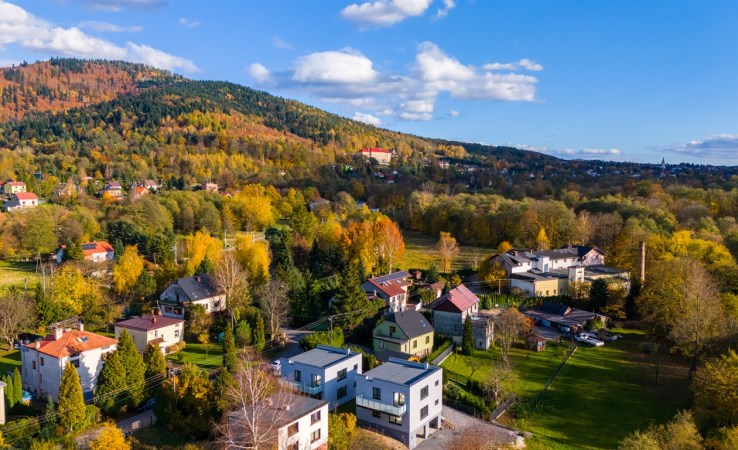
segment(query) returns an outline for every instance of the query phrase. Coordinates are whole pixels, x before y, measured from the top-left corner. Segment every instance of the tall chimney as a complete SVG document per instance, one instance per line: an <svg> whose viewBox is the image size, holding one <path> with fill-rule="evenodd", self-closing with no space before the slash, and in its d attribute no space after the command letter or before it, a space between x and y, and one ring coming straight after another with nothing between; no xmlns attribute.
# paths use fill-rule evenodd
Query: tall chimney
<svg viewBox="0 0 738 450"><path fill-rule="evenodd" d="M646 257L646 244L644 240L639 242L638 267L638 278L642 286L645 281Z"/></svg>
<svg viewBox="0 0 738 450"><path fill-rule="evenodd" d="M80 331L84 331L84 326L82 322L79 322L78 325L78 330Z"/></svg>
<svg viewBox="0 0 738 450"><path fill-rule="evenodd" d="M61 339L62 336L64 331L63 328L64 327L58 326L56 328L55 326L55 331L54 336L55 340L57 340Z"/></svg>
<svg viewBox="0 0 738 450"><path fill-rule="evenodd" d="M0 425L4 425L6 421L5 414L5 403L4 399L5 397L4 392L4 388L8 385L0 380L0 396L2 396L3 401L0 401Z"/></svg>

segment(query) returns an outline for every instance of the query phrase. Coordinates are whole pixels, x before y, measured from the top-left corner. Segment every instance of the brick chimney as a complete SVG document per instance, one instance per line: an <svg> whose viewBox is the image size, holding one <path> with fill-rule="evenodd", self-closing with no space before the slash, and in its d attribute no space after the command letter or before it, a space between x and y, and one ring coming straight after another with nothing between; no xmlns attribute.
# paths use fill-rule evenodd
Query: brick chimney
<svg viewBox="0 0 738 450"><path fill-rule="evenodd" d="M638 265L638 278L641 284L645 283L646 261L646 245L645 241L639 241Z"/></svg>
<svg viewBox="0 0 738 450"><path fill-rule="evenodd" d="M156 324L155 323L157 322L157 316L155 315L154 314L151 318L152 323Z"/></svg>
<svg viewBox="0 0 738 450"><path fill-rule="evenodd" d="M78 330L80 331L84 331L84 326L82 322L79 322L78 325Z"/></svg>

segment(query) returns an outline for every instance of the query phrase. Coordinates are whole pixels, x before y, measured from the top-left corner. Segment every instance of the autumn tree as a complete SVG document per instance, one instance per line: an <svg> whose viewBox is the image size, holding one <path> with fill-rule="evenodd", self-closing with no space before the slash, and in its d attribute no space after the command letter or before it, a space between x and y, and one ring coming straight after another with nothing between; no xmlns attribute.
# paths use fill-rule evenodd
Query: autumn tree
<svg viewBox="0 0 738 450"><path fill-rule="evenodd" d="M738 425L738 353L729 349L728 353L712 361L708 361L705 366L696 371L691 388L694 394L694 416L701 425L706 428L729 427Z"/></svg>
<svg viewBox="0 0 738 450"><path fill-rule="evenodd" d="M500 349L502 360L506 365L509 361L510 350L517 339L530 332L531 326L527 318L515 307L510 307L505 309L498 315L494 318L494 334L495 340Z"/></svg>
<svg viewBox="0 0 738 450"><path fill-rule="evenodd" d="M681 411L672 420L665 425L653 425L645 431L637 431L625 438L620 444L619 450L657 450L668 449L691 450L703 450L704 448L702 444L703 440L698 430L690 413L686 411Z"/></svg>
<svg viewBox="0 0 738 450"><path fill-rule="evenodd" d="M405 246L403 237L397 224L385 216L381 216L374 222L372 227L374 248L376 256L376 266L379 273L390 273L399 262L403 255L405 250Z"/></svg>
<svg viewBox="0 0 738 450"><path fill-rule="evenodd" d="M132 291L144 269L144 260L138 251L138 246L126 246L124 252L113 266L113 279L117 292L122 293L128 293Z"/></svg>
<svg viewBox="0 0 738 450"><path fill-rule="evenodd" d="M187 330L191 337L195 338L200 335L207 332L212 325L213 319L206 309L204 305L198 304L192 304L186 311Z"/></svg>
<svg viewBox="0 0 738 450"><path fill-rule="evenodd" d="M231 324L233 327L233 309L246 303L245 298L247 294L248 283L246 279L246 274L238 261L237 256L232 252L225 252L216 265L213 276L218 286L226 296L226 304L229 315L231 319Z"/></svg>
<svg viewBox="0 0 738 450"><path fill-rule="evenodd" d="M538 250L545 250L549 249L550 245L549 240L547 236L545 228L541 227L537 235L536 240L536 245Z"/></svg>
<svg viewBox="0 0 738 450"><path fill-rule="evenodd" d="M222 247L222 240L212 237L206 232L199 231L192 235L189 235L184 238L184 242L187 259L185 271L187 275L194 275L203 261L207 258L211 261L217 261Z"/></svg>
<svg viewBox="0 0 738 450"><path fill-rule="evenodd" d="M32 328L35 322L35 310L33 301L26 295L18 289L14 288L8 288L0 298L0 338L5 341L10 349L18 334L24 330Z"/></svg>
<svg viewBox="0 0 738 450"><path fill-rule="evenodd" d="M245 272L249 285L253 288L257 288L261 286L269 280L270 276L269 272L270 260L268 243L265 241L254 242L249 236L244 235L237 238L235 246L237 260Z"/></svg>
<svg viewBox="0 0 738 450"><path fill-rule="evenodd" d="M503 361L491 361L491 369L484 380L482 389L486 396L490 400L496 405L498 405L513 395L512 388L517 382L517 378L512 365Z"/></svg>
<svg viewBox="0 0 738 450"><path fill-rule="evenodd" d="M507 274L505 270L499 262L495 260L495 254L484 259L480 265L478 275L480 280L484 281L490 288L497 286L499 287L499 281L507 278Z"/></svg>
<svg viewBox="0 0 738 450"><path fill-rule="evenodd" d="M282 281L278 280L272 280L264 286L259 296L259 305L265 319L271 339L274 339L276 334L279 329L287 320L289 311L289 304L287 296L287 291Z"/></svg>
<svg viewBox="0 0 738 450"><path fill-rule="evenodd" d="M57 247L57 237L55 232L56 224L55 220L50 208L44 207L39 207L33 209L26 214L26 225L20 238L21 247L25 254L35 258L40 259L42 255L50 253Z"/></svg>
<svg viewBox="0 0 738 450"><path fill-rule="evenodd" d="M208 378L207 372L192 364L186 363L181 368L178 374L171 379L165 380L158 396L154 411L159 421L172 431L197 439L203 439L209 435L211 417L213 417L215 407L213 387Z"/></svg>
<svg viewBox="0 0 738 450"><path fill-rule="evenodd" d="M125 441L125 437L121 429L111 422L106 422L102 429L90 446L90 450L131 450L131 445Z"/></svg>
<svg viewBox="0 0 738 450"><path fill-rule="evenodd" d="M68 361L62 374L58 397L58 404L59 424L68 432L76 431L80 429L84 426L86 419L86 414L85 405L80 378L75 367Z"/></svg>
<svg viewBox="0 0 738 450"><path fill-rule="evenodd" d="M504 241L500 242L497 248L497 252L498 254L502 254L506 253L512 249L514 247L507 241Z"/></svg>
<svg viewBox="0 0 738 450"><path fill-rule="evenodd" d="M459 253L459 248L455 238L449 232L440 232L439 239L437 246L437 250L439 254L442 271L446 273L450 272L452 263Z"/></svg>

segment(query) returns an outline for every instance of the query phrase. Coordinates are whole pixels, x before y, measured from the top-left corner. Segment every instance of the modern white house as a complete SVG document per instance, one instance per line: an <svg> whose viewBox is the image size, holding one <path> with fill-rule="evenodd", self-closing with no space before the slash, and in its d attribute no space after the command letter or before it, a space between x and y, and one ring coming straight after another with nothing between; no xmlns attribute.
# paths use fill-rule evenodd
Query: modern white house
<svg viewBox="0 0 738 450"><path fill-rule="evenodd" d="M180 319L184 319L186 308L192 305L199 304L204 306L206 311L211 314L225 311L226 307L226 299L223 290L218 287L217 282L211 275L196 275L191 277L181 278L170 284L160 296L160 305L163 316Z"/></svg>
<svg viewBox="0 0 738 450"><path fill-rule="evenodd" d="M20 210L25 209L34 208L38 206L39 200L36 194L32 193L22 192L12 194L11 198L4 203L4 208L8 211Z"/></svg>
<svg viewBox="0 0 738 450"><path fill-rule="evenodd" d="M243 410L232 411L228 416L228 422L229 434L234 442L233 448L246 448L251 439L250 428L243 425L248 421L255 421L262 420L261 431L265 437L275 441L273 448L280 450L327 450L328 434L328 403L325 401L293 394L284 395L276 394L274 398L267 399L269 407L260 409L261 416L257 418L245 418Z"/></svg>
<svg viewBox="0 0 738 450"><path fill-rule="evenodd" d="M389 274L372 278L362 283L361 287L367 294L376 296L384 300L388 308L388 312L398 312L406 309L408 296L408 288L413 284L408 280L411 276L407 271L397 271Z"/></svg>
<svg viewBox="0 0 738 450"><path fill-rule="evenodd" d="M356 415L359 422L366 426L378 429L412 449L441 427L442 399L443 391L442 368L422 363L417 363L391 357L389 361L361 375L357 375L356 398Z"/></svg>
<svg viewBox="0 0 738 450"><path fill-rule="evenodd" d="M116 339L85 331L81 322L76 329L65 329L59 326L54 328L54 332L43 339L21 347L22 374L23 388L36 396L44 398L48 395L56 402L63 371L69 361L77 369L85 398L90 399L96 387L97 377L103 366L105 355L115 350L118 342Z"/></svg>
<svg viewBox="0 0 738 450"><path fill-rule="evenodd" d="M280 368L282 380L298 391L318 399L328 401L331 409L355 397L355 382L356 376L362 374L362 355L349 349L338 348L319 344L316 348L293 357L280 359Z"/></svg>
<svg viewBox="0 0 738 450"><path fill-rule="evenodd" d="M126 330L133 340L139 352L144 353L148 345L154 345L160 348L163 353L168 353L169 347L178 343L184 339L184 320L170 317L166 317L154 314L148 314L140 316L136 316L115 323L114 327L115 333L115 337L118 339L123 330Z"/></svg>

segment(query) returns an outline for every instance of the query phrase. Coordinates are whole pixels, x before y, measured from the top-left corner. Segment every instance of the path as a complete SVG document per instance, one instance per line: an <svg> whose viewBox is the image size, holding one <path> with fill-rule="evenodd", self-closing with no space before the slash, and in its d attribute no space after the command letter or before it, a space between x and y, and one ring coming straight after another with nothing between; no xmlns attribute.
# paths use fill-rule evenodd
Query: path
<svg viewBox="0 0 738 450"><path fill-rule="evenodd" d="M116 423L116 426L120 429L127 435L137 430L150 427L156 423L157 419L152 410L148 410L131 417L121 420Z"/></svg>
<svg viewBox="0 0 738 450"><path fill-rule="evenodd" d="M425 440L415 448L422 450L442 449L446 447L456 435L460 434L470 428L479 428L483 429L490 448L498 448L511 443L514 448L520 448L524 447L523 439L519 431L500 426L494 423L486 422L465 414L459 411L444 405L442 410L443 424L443 428L433 434L430 438Z"/></svg>

